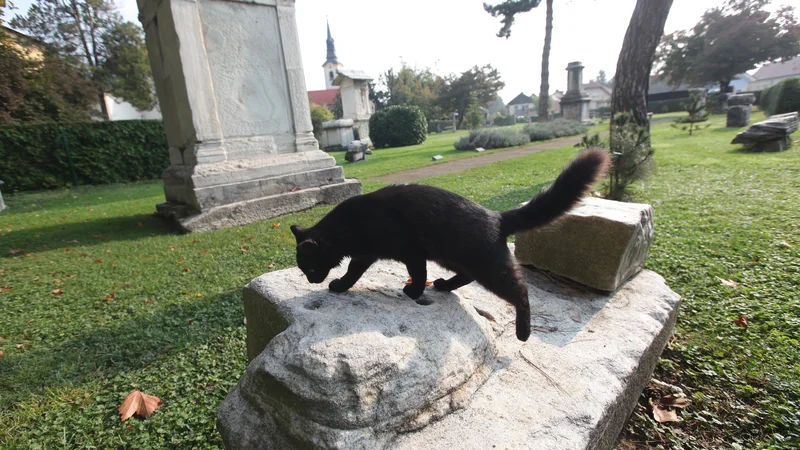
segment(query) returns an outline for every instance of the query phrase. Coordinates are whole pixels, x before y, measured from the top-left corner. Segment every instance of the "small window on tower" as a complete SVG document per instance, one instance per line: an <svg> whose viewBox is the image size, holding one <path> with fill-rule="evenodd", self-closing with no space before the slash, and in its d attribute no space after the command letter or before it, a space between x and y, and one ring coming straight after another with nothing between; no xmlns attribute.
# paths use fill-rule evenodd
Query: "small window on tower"
<svg viewBox="0 0 800 450"><path fill-rule="evenodd" d="M329 74L330 80L333 81L334 79L334 75L333 71L330 71Z"/></svg>

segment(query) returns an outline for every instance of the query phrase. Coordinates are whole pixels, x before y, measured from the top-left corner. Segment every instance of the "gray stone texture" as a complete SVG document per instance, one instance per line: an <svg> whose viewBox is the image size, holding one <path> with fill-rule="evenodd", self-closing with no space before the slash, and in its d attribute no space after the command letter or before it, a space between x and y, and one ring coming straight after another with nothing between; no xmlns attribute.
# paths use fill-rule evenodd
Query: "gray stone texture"
<svg viewBox="0 0 800 450"><path fill-rule="evenodd" d="M799 121L797 112L783 114L770 116L768 119L754 124L744 131L737 134L731 142L733 144L743 144L754 149L764 151L783 151L787 149L791 146L791 139L790 135L798 130Z"/></svg>
<svg viewBox="0 0 800 450"><path fill-rule="evenodd" d="M751 105L755 103L755 95L751 93L746 94L740 94L732 95L728 96L727 102L729 107L734 106Z"/></svg>
<svg viewBox="0 0 800 450"><path fill-rule="evenodd" d="M562 113L564 119L582 122L587 122L590 120L589 115L589 105L592 98L582 88L582 73L584 66L579 62L570 62L566 69L568 73L568 87L567 91L560 101Z"/></svg>
<svg viewBox="0 0 800 450"><path fill-rule="evenodd" d="M734 105L728 107L726 122L726 127L731 128L733 127L738 128L747 126L749 123L751 112L751 105Z"/></svg>
<svg viewBox="0 0 800 450"><path fill-rule="evenodd" d="M297 448L342 449L514 448L539 449L610 449L649 378L675 324L679 299L655 273L644 270L611 295L556 281L542 272L523 270L531 304L534 332L526 344L514 337L514 308L474 283L447 294L428 287L423 298L432 304L423 306L405 297L402 291L408 273L400 263L382 261L374 265L348 293L334 295L323 285L310 285L296 268L266 274L252 281L244 290L249 362L245 375L218 408L218 428L228 449L274 449ZM431 262L428 267L430 279L451 275ZM346 261L328 279L343 275Z"/></svg>
<svg viewBox="0 0 800 450"><path fill-rule="evenodd" d="M593 288L606 291L614 291L628 279L643 269L654 234L653 211L651 205L619 202L591 197L587 197L576 207L554 223L537 229L516 233L516 257L521 264L528 265L554 273Z"/></svg>
<svg viewBox="0 0 800 450"><path fill-rule="evenodd" d="M287 0L266 0L253 3L216 1L137 0L156 88L164 121L171 164L163 176L167 202L157 206L160 214L177 220L183 229L193 231L243 223L249 219L264 216L265 211L249 209L273 203L275 197L292 193L292 188L315 189L330 186L342 193L353 192L352 183L346 187L342 171L335 166L335 159L320 151L313 135L296 26L294 2ZM221 206L242 216L231 218L219 216ZM266 211L288 210L281 206ZM300 204L294 211L308 207ZM199 229L190 225L204 223Z"/></svg>

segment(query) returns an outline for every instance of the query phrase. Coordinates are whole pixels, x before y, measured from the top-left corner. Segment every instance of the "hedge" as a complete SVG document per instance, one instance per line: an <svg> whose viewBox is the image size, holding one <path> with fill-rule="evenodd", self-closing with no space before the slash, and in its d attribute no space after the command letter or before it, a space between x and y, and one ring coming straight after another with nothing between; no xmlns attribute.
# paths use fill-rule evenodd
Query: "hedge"
<svg viewBox="0 0 800 450"><path fill-rule="evenodd" d="M524 127L523 132L528 135L531 142L547 140L563 137L583 134L588 131L588 127L580 122L564 119L557 119L552 121L535 123L529 124Z"/></svg>
<svg viewBox="0 0 800 450"><path fill-rule="evenodd" d="M369 130L370 138L376 148L406 146L420 144L426 140L428 127L426 118L421 109L416 106L405 106L397 105L375 112L369 120Z"/></svg>
<svg viewBox="0 0 800 450"><path fill-rule="evenodd" d="M530 142L528 135L518 130L505 128L493 128L495 129L475 130L470 132L468 136L463 137L454 143L455 150L473 150L479 147L486 149L504 148L524 145Z"/></svg>
<svg viewBox="0 0 800 450"><path fill-rule="evenodd" d="M759 107L766 112L768 116L793 112L800 111L800 78L789 78L763 91L760 98Z"/></svg>
<svg viewBox="0 0 800 450"><path fill-rule="evenodd" d="M647 105L648 111L656 114L685 111L684 104L690 99L686 97L682 98L656 101L649 101Z"/></svg>
<svg viewBox="0 0 800 450"><path fill-rule="evenodd" d="M128 121L90 122L63 124L47 123L5 126L0 129L0 177L6 184L5 191L25 191L61 188L73 185L73 170L79 185L89 185L157 179L169 165L168 147L162 121L149 121L133 120Z"/></svg>

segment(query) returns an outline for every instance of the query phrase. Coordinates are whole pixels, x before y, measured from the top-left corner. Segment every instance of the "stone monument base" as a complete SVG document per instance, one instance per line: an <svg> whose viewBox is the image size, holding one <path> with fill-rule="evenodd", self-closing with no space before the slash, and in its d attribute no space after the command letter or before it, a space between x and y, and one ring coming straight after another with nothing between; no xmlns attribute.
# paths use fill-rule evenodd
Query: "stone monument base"
<svg viewBox="0 0 800 450"><path fill-rule="evenodd" d="M157 214L169 220L174 220L183 231L194 232L200 232L246 224L308 209L318 204L335 204L362 193L360 181L353 179L346 179L341 182L262 197L214 207L200 213L193 212L188 206L166 202L156 205Z"/></svg>
<svg viewBox="0 0 800 450"><path fill-rule="evenodd" d="M430 286L416 303L401 292L409 274L401 263L382 261L372 266L351 290L341 295L327 291L327 282L344 274L347 263L332 271L325 284L311 285L296 267L256 277L244 290L249 364L245 375L218 408L218 426L227 449L317 448L322 449L418 449L435 448L480 449L611 449L651 375L675 325L680 297L666 286L662 276L643 270L612 293L603 293L572 283L562 282L543 272L523 270L531 304L533 333L526 343L514 337L514 308L474 283L452 292L440 292ZM428 280L452 275L432 262L428 264Z"/></svg>

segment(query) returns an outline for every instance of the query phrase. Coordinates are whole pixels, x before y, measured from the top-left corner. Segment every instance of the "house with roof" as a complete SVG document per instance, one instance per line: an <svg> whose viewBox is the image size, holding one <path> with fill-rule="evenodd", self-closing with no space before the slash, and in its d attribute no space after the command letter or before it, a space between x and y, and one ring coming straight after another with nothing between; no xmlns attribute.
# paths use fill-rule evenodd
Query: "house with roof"
<svg viewBox="0 0 800 450"><path fill-rule="evenodd" d="M764 90L777 84L786 79L800 77L800 56L792 59L775 63L766 64L760 68L753 74L755 80L747 84L747 90L752 92Z"/></svg>
<svg viewBox="0 0 800 450"><path fill-rule="evenodd" d="M523 93L521 93L510 101L507 106L510 115L517 117L523 117L530 118L539 116L538 115L533 96L528 96Z"/></svg>
<svg viewBox="0 0 800 450"><path fill-rule="evenodd" d="M612 91L609 87L595 81L591 81L588 83L583 85L582 88L590 97L589 110L590 112L595 111L602 107L610 107L611 103Z"/></svg>

